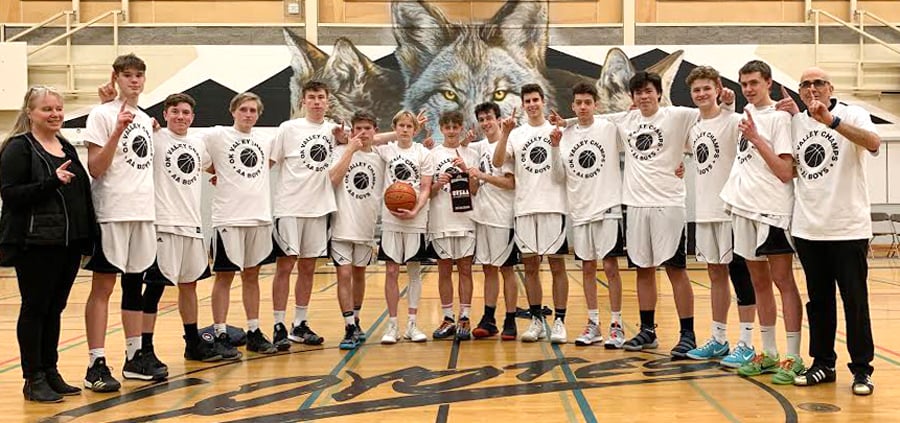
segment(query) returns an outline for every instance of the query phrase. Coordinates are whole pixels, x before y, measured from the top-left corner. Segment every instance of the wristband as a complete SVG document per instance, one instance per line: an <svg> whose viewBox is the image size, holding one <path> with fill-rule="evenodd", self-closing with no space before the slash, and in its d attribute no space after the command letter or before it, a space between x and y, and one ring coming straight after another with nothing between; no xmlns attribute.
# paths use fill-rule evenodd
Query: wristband
<svg viewBox="0 0 900 423"><path fill-rule="evenodd" d="M837 128L840 124L841 123L841 119L837 116L833 116L833 120L831 124L830 123L829 128L833 130Z"/></svg>

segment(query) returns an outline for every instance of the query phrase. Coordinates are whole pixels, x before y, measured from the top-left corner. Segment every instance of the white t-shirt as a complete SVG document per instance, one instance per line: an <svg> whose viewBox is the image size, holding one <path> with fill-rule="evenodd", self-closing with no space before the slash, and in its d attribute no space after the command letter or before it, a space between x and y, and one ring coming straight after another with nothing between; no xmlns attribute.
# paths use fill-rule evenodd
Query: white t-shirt
<svg viewBox="0 0 900 423"><path fill-rule="evenodd" d="M474 231L475 227L472 219L473 211L461 212L453 212L450 191L450 183L442 187L440 192L431 197L428 218L428 233L433 237L453 236L460 235L467 232ZM452 167L458 171L462 171L453 165L453 160L460 156L469 168L478 166L478 156L476 152L469 148L461 146L453 149L439 145L430 151L431 160L434 164L434 179Z"/></svg>
<svg viewBox="0 0 900 423"><path fill-rule="evenodd" d="M553 154L559 161L558 165L564 169L566 178L566 189L569 214L573 225L586 224L603 218L609 209L621 205L621 174L619 164L619 146L617 130L613 124L605 120L595 119L593 124L587 127L581 127L577 124L569 127L564 131L558 151Z"/></svg>
<svg viewBox="0 0 900 423"><path fill-rule="evenodd" d="M397 142L391 142L385 145L375 147L375 150L385 163L385 188L398 181L406 182L412 185L418 196L421 190L421 177L426 176L433 176L434 170L434 165L430 158L428 149L419 143L413 143L410 148L401 148ZM411 233L425 233L427 229L428 210L429 206L427 202L414 219L404 220L394 217L386 208L382 208L382 226L384 231ZM426 186L426 190L431 188Z"/></svg>
<svg viewBox="0 0 900 423"><path fill-rule="evenodd" d="M516 181L514 212L516 217L539 213L566 213L566 190L564 182L553 177L553 165L550 153L551 149L549 135L555 126L546 121L542 125L534 127L528 124L522 125L512 130L508 137L506 160L514 160L514 174Z"/></svg>
<svg viewBox="0 0 900 423"><path fill-rule="evenodd" d="M513 228L514 213L513 206L515 199L515 190L501 188L479 179L479 187L477 193L473 198L474 213L472 217L475 222L484 225L502 228ZM471 143L468 147L479 155L479 171L485 174L501 177L515 173L512 160L507 160L500 169L493 166L492 160L497 144L484 140Z"/></svg>
<svg viewBox="0 0 900 423"><path fill-rule="evenodd" d="M190 236L202 239L201 196L204 170L210 167L211 161L202 139L195 135L180 136L167 129L161 129L153 135L155 157L154 170L157 226L163 226L193 228Z"/></svg>
<svg viewBox="0 0 900 423"><path fill-rule="evenodd" d="M685 185L683 180L675 175L675 171L682 162L684 153L688 148L689 131L700 113L697 109L673 106L662 107L652 116L644 117L639 110L632 110L614 119L625 148L625 161L623 195L622 204L639 207L685 207Z"/></svg>
<svg viewBox="0 0 900 423"><path fill-rule="evenodd" d="M369 243L374 242L377 218L383 203L385 165L379 154L373 151L367 152L359 150L354 153L347 172L335 190L337 209L332 222L332 238L338 240ZM335 157L340 158L348 147L344 145L338 145L334 151Z"/></svg>
<svg viewBox="0 0 900 423"><path fill-rule="evenodd" d="M304 117L283 122L279 127L272 145L271 159L279 167L278 178L275 182L273 211L275 217L317 217L326 215L336 210L334 189L328 176L328 170L332 164L334 144L332 130L336 125L328 121L318 124L310 122Z"/></svg>
<svg viewBox="0 0 900 423"><path fill-rule="evenodd" d="M725 205L720 196L722 189L729 177L736 156L737 142L740 136L738 125L742 119L741 115L729 110L722 109L719 115L710 119L698 118L696 123L691 129L690 136L693 155L696 166L697 174L694 180L696 222L726 222L731 220L725 209Z"/></svg>
<svg viewBox="0 0 900 423"><path fill-rule="evenodd" d="M128 106L127 109L134 114L134 119L123 131L110 166L100 177L93 179L91 184L92 198L98 222L147 221L155 221L155 208L147 206L154 203L153 157L154 149L152 143L152 120L148 115L139 109ZM103 147L115 129L122 101L118 100L95 106L88 115L84 137L85 142Z"/></svg>
<svg viewBox="0 0 900 423"><path fill-rule="evenodd" d="M791 231L794 236L811 240L840 240L869 239L872 235L866 168L868 155L872 154L866 148L853 143L837 132L814 120L805 113L798 113L792 120L794 155L797 166L796 190ZM832 100L831 114L841 119L841 124L847 123L868 131L878 133L868 112L857 106L848 105Z"/></svg>
<svg viewBox="0 0 900 423"><path fill-rule="evenodd" d="M254 127L249 134L240 132L232 127L217 126L202 135L214 166L217 178L217 184L214 190L211 218L213 227L232 226L256 226L272 223L269 175L269 155L271 147L271 140L264 137Z"/></svg>
<svg viewBox="0 0 900 423"><path fill-rule="evenodd" d="M793 204L793 182L784 183L775 175L753 144L741 135L738 142L738 152L727 182L720 194L730 212L747 218L785 229L789 227L791 211ZM776 155L793 155L790 130L791 116L785 112L775 110L774 105L759 109L749 104L744 107L751 112L759 134L766 140Z"/></svg>

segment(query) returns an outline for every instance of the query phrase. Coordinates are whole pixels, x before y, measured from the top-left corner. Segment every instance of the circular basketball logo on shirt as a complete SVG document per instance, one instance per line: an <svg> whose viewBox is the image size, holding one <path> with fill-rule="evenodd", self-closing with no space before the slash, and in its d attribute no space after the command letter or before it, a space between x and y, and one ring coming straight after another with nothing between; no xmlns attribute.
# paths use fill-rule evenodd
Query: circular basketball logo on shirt
<svg viewBox="0 0 900 423"><path fill-rule="evenodd" d="M739 164L743 164L752 158L752 149L755 148L749 140L741 133L738 145L738 152L736 158Z"/></svg>
<svg viewBox="0 0 900 423"><path fill-rule="evenodd" d="M627 141L631 155L636 159L643 161L650 160L657 156L662 149L664 140L662 132L651 123L642 123L638 125L637 129L628 134Z"/></svg>
<svg viewBox="0 0 900 423"><path fill-rule="evenodd" d="M697 170L699 175L704 175L711 171L720 156L720 146L714 134L708 131L702 131L693 141L695 159L697 164Z"/></svg>
<svg viewBox="0 0 900 423"><path fill-rule="evenodd" d="M142 125L133 122L127 126L120 139L121 150L124 155L125 162L134 168L140 170L148 169L151 166L153 153L151 143L151 136L149 130Z"/></svg>
<svg viewBox="0 0 900 423"><path fill-rule="evenodd" d="M260 146L253 139L247 138L243 138L231 144L228 150L228 160L235 172L240 176L251 179L259 177L263 170L267 166L265 154Z"/></svg>
<svg viewBox="0 0 900 423"><path fill-rule="evenodd" d="M437 171L434 177L436 178L440 175L444 173L448 173L452 175L463 172L457 167L453 165L454 157L447 157L437 162L436 167ZM450 192L450 185L449 183L442 186L441 189L445 192Z"/></svg>
<svg viewBox="0 0 900 423"><path fill-rule="evenodd" d="M330 137L320 134L313 134L301 141L299 148L301 161L306 168L317 172L326 171L330 164L333 145Z"/></svg>
<svg viewBox="0 0 900 423"><path fill-rule="evenodd" d="M411 160L401 155L397 155L388 162L388 172L391 179L391 183L399 181L410 183L417 188L420 183L420 174L418 166Z"/></svg>
<svg viewBox="0 0 900 423"><path fill-rule="evenodd" d="M600 143L592 139L582 139L576 143L569 151L566 163L570 171L579 177L587 179L592 178L598 175L605 164L607 159L605 150Z"/></svg>
<svg viewBox="0 0 900 423"><path fill-rule="evenodd" d="M356 162L351 164L344 178L344 186L347 193L357 200L361 200L373 196L376 179L376 173L374 167L368 163L364 162Z"/></svg>
<svg viewBox="0 0 900 423"><path fill-rule="evenodd" d="M536 136L531 138L525 143L520 160L524 168L529 172L535 174L542 173L548 171L551 165L549 158L550 141L548 137L540 136Z"/></svg>
<svg viewBox="0 0 900 423"><path fill-rule="evenodd" d="M817 129L808 132L795 147L795 155L799 163L798 168L798 173L800 177L809 180L815 180L821 178L829 173L834 166L839 156L839 144L833 132L828 130L821 130Z"/></svg>
<svg viewBox="0 0 900 423"><path fill-rule="evenodd" d="M192 145L185 143L177 143L172 145L165 151L164 162L164 167L168 176L177 183L184 185L190 185L194 183L199 179L200 173L200 156L198 152Z"/></svg>

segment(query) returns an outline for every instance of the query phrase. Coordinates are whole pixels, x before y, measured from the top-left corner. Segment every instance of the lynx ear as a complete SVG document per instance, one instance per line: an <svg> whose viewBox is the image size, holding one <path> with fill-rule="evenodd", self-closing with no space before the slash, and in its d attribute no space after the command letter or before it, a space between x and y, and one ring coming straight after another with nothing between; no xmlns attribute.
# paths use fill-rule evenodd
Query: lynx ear
<svg viewBox="0 0 900 423"><path fill-rule="evenodd" d="M333 52L325 67L328 81L337 84L331 88L334 90L340 90L349 89L356 85L362 85L366 80L367 74L378 66L357 49L348 39L342 37L336 40Z"/></svg>
<svg viewBox="0 0 900 423"><path fill-rule="evenodd" d="M430 5L423 0L415 1L392 1L391 8L394 36L398 46L395 53L405 78L408 84L414 75L418 75L430 62L439 51L453 40L460 29L451 24L439 9Z"/></svg>
<svg viewBox="0 0 900 423"><path fill-rule="evenodd" d="M530 1L508 0L481 30L482 39L493 45L501 45L515 56L524 57L535 67L544 68L545 58L548 41L548 26L547 1Z"/></svg>
<svg viewBox="0 0 900 423"><path fill-rule="evenodd" d="M300 112L300 100L303 83L312 79L324 68L328 59L327 55L315 46L286 28L283 31L286 43L291 55L291 67L294 73L290 83L292 116L298 116Z"/></svg>
<svg viewBox="0 0 900 423"><path fill-rule="evenodd" d="M673 83L683 61L684 50L677 50L659 62L646 69L647 71L656 73L660 75L662 82L662 98L660 104L665 105L671 104L670 93Z"/></svg>
<svg viewBox="0 0 900 423"><path fill-rule="evenodd" d="M630 98L629 81L634 74L634 68L626 54L621 49L615 48L611 48L608 52L599 78L597 82L597 87L601 100L601 104L605 104L609 111L616 111L627 110L631 102Z"/></svg>

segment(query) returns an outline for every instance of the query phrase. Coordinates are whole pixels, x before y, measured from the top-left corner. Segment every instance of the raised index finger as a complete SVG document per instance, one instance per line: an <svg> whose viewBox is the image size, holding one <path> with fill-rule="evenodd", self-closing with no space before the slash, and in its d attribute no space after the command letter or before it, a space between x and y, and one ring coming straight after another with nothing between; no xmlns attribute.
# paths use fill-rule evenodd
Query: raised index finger
<svg viewBox="0 0 900 423"><path fill-rule="evenodd" d="M61 165L60 165L58 169L61 170L65 170L71 165L72 161L73 160L68 160Z"/></svg>
<svg viewBox="0 0 900 423"><path fill-rule="evenodd" d="M784 85L781 85L781 89L782 99L791 99L789 92L786 89Z"/></svg>

